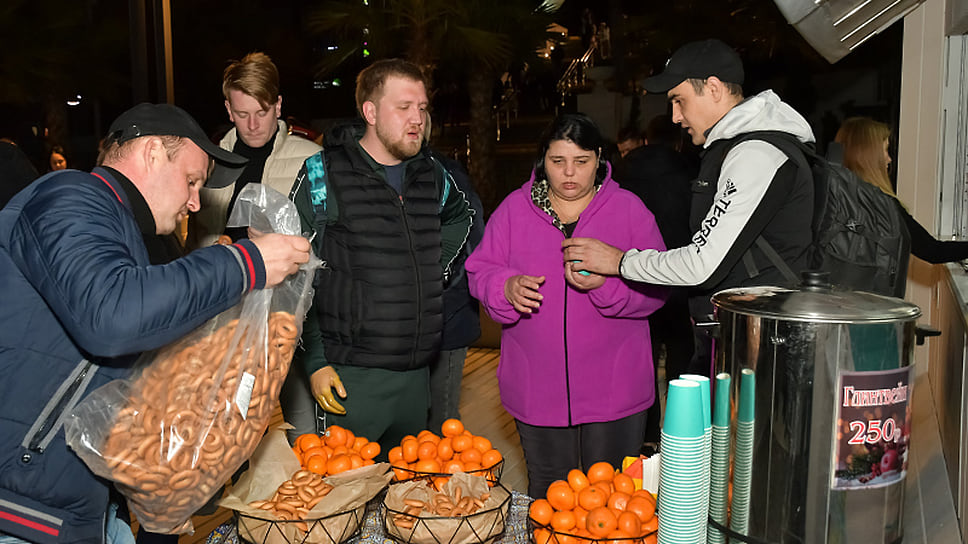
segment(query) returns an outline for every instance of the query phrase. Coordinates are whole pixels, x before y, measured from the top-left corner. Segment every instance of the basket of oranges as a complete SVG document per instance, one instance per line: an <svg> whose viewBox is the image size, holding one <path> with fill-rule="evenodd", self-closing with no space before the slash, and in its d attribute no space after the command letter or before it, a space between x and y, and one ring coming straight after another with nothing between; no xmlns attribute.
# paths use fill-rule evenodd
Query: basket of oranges
<svg viewBox="0 0 968 544"><path fill-rule="evenodd" d="M632 477L622 472L616 472L609 463L600 462L592 465L587 473L577 469L572 469L565 480L557 480L549 486L545 497L533 501L529 509L529 516L534 544L584 544L607 541L611 544L654 544L657 540L658 519L656 513L656 500L650 492L637 488Z"/></svg>
<svg viewBox="0 0 968 544"><path fill-rule="evenodd" d="M397 482L417 479L427 480L439 491L452 475L461 472L483 478L492 485L500 481L503 468L503 456L486 437L475 435L466 429L460 420L451 418L442 423L440 436L429 430L424 430L415 436L410 435L402 439L400 445L390 449L387 455Z"/></svg>

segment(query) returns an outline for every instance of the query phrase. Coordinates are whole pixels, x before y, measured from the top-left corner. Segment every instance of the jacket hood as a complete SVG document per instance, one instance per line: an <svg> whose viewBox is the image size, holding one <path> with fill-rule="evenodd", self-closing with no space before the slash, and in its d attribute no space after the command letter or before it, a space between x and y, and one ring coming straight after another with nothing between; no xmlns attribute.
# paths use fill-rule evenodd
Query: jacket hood
<svg viewBox="0 0 968 544"><path fill-rule="evenodd" d="M365 132L366 125L362 118L355 118L338 122L325 131L325 135L323 141L323 148L344 147L356 143L362 138Z"/></svg>
<svg viewBox="0 0 968 544"><path fill-rule="evenodd" d="M741 134L757 131L780 131L795 135L801 142L810 143L815 141L811 127L804 117L783 101L771 90L767 90L744 100L734 107L709 130L704 147L708 148L714 141L730 139Z"/></svg>

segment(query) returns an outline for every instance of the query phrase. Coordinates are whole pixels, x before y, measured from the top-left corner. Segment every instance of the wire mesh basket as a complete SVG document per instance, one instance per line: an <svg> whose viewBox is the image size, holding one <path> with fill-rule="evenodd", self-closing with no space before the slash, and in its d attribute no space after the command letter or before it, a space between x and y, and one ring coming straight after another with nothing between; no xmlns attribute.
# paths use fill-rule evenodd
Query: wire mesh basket
<svg viewBox="0 0 968 544"><path fill-rule="evenodd" d="M454 517L450 516L431 516L409 515L404 510L388 507L384 501L383 524L385 535L398 542L406 544L473 544L490 542L501 536L504 532L508 518L512 494L500 483L496 483L491 490L491 498L485 508L468 515ZM412 526L401 527L394 520L400 516L409 517L412 521Z"/></svg>
<svg viewBox="0 0 968 544"><path fill-rule="evenodd" d="M319 518L286 520L263 518L237 511L234 512L239 536L243 541L255 544L339 544L351 538L359 529L363 521L366 505L364 504L354 509Z"/></svg>

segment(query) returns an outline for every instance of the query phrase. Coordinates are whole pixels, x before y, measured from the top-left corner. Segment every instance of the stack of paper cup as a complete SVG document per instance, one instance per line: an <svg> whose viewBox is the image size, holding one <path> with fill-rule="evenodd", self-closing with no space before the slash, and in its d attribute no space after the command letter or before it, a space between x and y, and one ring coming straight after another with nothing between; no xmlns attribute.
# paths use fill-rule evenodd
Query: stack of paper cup
<svg viewBox="0 0 968 544"><path fill-rule="evenodd" d="M733 483L733 492L730 511L730 529L745 536L748 531L753 444L755 401L755 374L751 369L746 368L741 371L739 394L739 401L736 430L736 442L734 458Z"/></svg>
<svg viewBox="0 0 968 544"><path fill-rule="evenodd" d="M721 373L716 376L714 404L713 404L709 499L709 515L714 521L723 526L727 526L730 445L730 394L731 378L728 373ZM719 530L709 527L707 541L711 544L725 544L726 538Z"/></svg>
<svg viewBox="0 0 968 544"><path fill-rule="evenodd" d="M705 436L703 419L701 385L696 382L678 379L669 382L665 413L662 429L662 450L660 464L660 482L658 498L659 521L658 540L659 544L694 544L704 541L707 511L703 506L704 490L708 490L707 465L704 461L704 450Z"/></svg>
<svg viewBox="0 0 968 544"><path fill-rule="evenodd" d="M700 375L690 374L680 375L680 379L696 382L700 385L704 433L703 456L703 465L705 469L704 481L708 483L710 476L711 447L712 439L712 423L710 389L710 381L708 377ZM709 484L703 486L703 500L702 507L703 511L708 511L709 503ZM706 530L707 524L705 523L702 537L702 541L706 542Z"/></svg>

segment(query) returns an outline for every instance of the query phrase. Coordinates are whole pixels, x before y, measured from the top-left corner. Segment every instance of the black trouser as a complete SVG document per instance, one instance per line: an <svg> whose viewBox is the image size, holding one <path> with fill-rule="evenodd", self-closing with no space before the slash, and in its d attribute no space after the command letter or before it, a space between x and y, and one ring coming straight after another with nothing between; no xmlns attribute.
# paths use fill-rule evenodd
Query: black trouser
<svg viewBox="0 0 968 544"><path fill-rule="evenodd" d="M685 289L673 289L664 306L650 316L649 320L655 376L655 402L649 410L647 426L644 442L658 443L661 435L661 408L657 370L663 345L665 349L665 383L677 378L682 374L696 373L691 364L694 350L694 338Z"/></svg>
<svg viewBox="0 0 968 544"><path fill-rule="evenodd" d="M529 481L528 494L534 498L544 497L548 486L555 480L566 478L569 471L575 468L586 470L597 461L606 461L619 470L625 456L638 456L645 430L647 409L619 420L597 423L590 423L567 427L552 427L534 426L515 420L527 467Z"/></svg>

